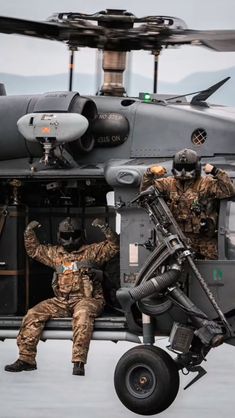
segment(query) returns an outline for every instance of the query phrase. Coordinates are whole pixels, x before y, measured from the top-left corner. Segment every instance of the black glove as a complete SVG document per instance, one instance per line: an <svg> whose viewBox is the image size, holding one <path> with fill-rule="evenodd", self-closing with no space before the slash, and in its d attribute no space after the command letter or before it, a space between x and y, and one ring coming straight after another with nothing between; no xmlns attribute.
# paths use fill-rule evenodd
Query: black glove
<svg viewBox="0 0 235 418"><path fill-rule="evenodd" d="M97 218L93 220L91 225L96 227L96 226L101 229L106 227L106 223L101 219Z"/></svg>
<svg viewBox="0 0 235 418"><path fill-rule="evenodd" d="M101 219L97 218L93 220L92 225L92 226L97 227L99 227L101 230L102 231L104 232L106 230L107 226L106 223Z"/></svg>
<svg viewBox="0 0 235 418"><path fill-rule="evenodd" d="M212 171L211 169L211 173L214 177L218 172L220 170L216 167L214 165Z"/></svg>

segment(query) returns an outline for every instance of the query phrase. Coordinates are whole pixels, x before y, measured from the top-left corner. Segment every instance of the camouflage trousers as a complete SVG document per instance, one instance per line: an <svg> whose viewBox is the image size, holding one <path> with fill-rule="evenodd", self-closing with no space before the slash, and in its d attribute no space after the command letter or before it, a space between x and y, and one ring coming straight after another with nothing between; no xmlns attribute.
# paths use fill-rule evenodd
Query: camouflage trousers
<svg viewBox="0 0 235 418"><path fill-rule="evenodd" d="M184 234L190 239L192 246L192 248L195 253L195 257L198 259L204 259L213 260L218 259L217 238L213 237L204 237L203 235L186 233Z"/></svg>
<svg viewBox="0 0 235 418"><path fill-rule="evenodd" d="M34 365L36 362L37 345L39 341L46 321L50 320L52 318L72 317L73 340L72 357L72 362L76 362L81 361L86 363L89 346L93 331L94 319L102 312L103 306L103 301L92 298L88 298L80 299L72 297L67 300L61 297L55 297L41 302L29 310L23 320L17 339L17 344L19 348L19 359Z"/></svg>

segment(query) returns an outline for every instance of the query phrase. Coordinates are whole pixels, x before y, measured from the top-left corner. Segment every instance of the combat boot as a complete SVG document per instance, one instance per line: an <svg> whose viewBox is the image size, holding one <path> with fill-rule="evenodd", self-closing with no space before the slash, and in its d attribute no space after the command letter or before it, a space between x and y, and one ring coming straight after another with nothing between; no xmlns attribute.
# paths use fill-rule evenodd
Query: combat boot
<svg viewBox="0 0 235 418"><path fill-rule="evenodd" d="M80 361L81 362L75 362L73 368L73 375L77 375L84 376L85 374L85 372L84 363Z"/></svg>
<svg viewBox="0 0 235 418"><path fill-rule="evenodd" d="M30 371L38 369L36 364L31 364L23 361L19 359L18 358L15 362L9 365L6 365L4 369L9 372L15 372Z"/></svg>

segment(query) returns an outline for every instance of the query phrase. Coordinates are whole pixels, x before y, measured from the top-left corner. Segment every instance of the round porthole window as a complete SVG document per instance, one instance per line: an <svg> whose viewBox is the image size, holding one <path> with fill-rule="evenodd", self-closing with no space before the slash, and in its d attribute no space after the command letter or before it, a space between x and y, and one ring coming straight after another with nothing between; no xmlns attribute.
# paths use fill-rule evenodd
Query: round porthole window
<svg viewBox="0 0 235 418"><path fill-rule="evenodd" d="M207 138L207 132L202 128L198 128L192 133L191 140L192 143L197 146L200 146L204 144Z"/></svg>

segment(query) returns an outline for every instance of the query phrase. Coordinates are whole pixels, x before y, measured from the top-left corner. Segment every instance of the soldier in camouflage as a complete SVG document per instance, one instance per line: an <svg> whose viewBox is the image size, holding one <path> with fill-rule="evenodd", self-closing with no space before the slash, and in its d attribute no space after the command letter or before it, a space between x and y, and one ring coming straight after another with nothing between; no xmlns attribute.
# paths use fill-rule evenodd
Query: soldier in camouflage
<svg viewBox="0 0 235 418"><path fill-rule="evenodd" d="M172 170L174 177L158 178L166 175L166 169L161 166L153 166L148 168L142 179L141 190L142 191L153 185L162 193L166 200L172 213L183 232L188 237L197 258L202 259L218 259L216 238L218 215L218 199L232 197L235 193L234 185L226 172L210 164L205 164L204 171L208 176L201 177L201 166L199 158L195 151L188 149L184 149L175 154Z"/></svg>
<svg viewBox="0 0 235 418"><path fill-rule="evenodd" d="M105 241L84 246L84 241L81 226L75 218L67 218L59 224L58 241L58 246L40 244L34 230L41 225L36 221L30 222L25 231L25 246L27 254L31 257L55 270L55 277L53 281L53 286L55 297L41 302L29 310L23 320L17 340L17 344L19 348L19 358L15 363L5 366L5 371L16 372L36 369L36 359L37 346L46 321L52 318L72 316L73 341L72 358L74 375L85 375L84 364L86 363L89 346L93 330L94 318L101 314L105 304L100 277L101 269L104 263L113 257L119 251L118 236L108 227L103 224L101 220L97 219L93 221L92 226L100 227L106 238Z"/></svg>

